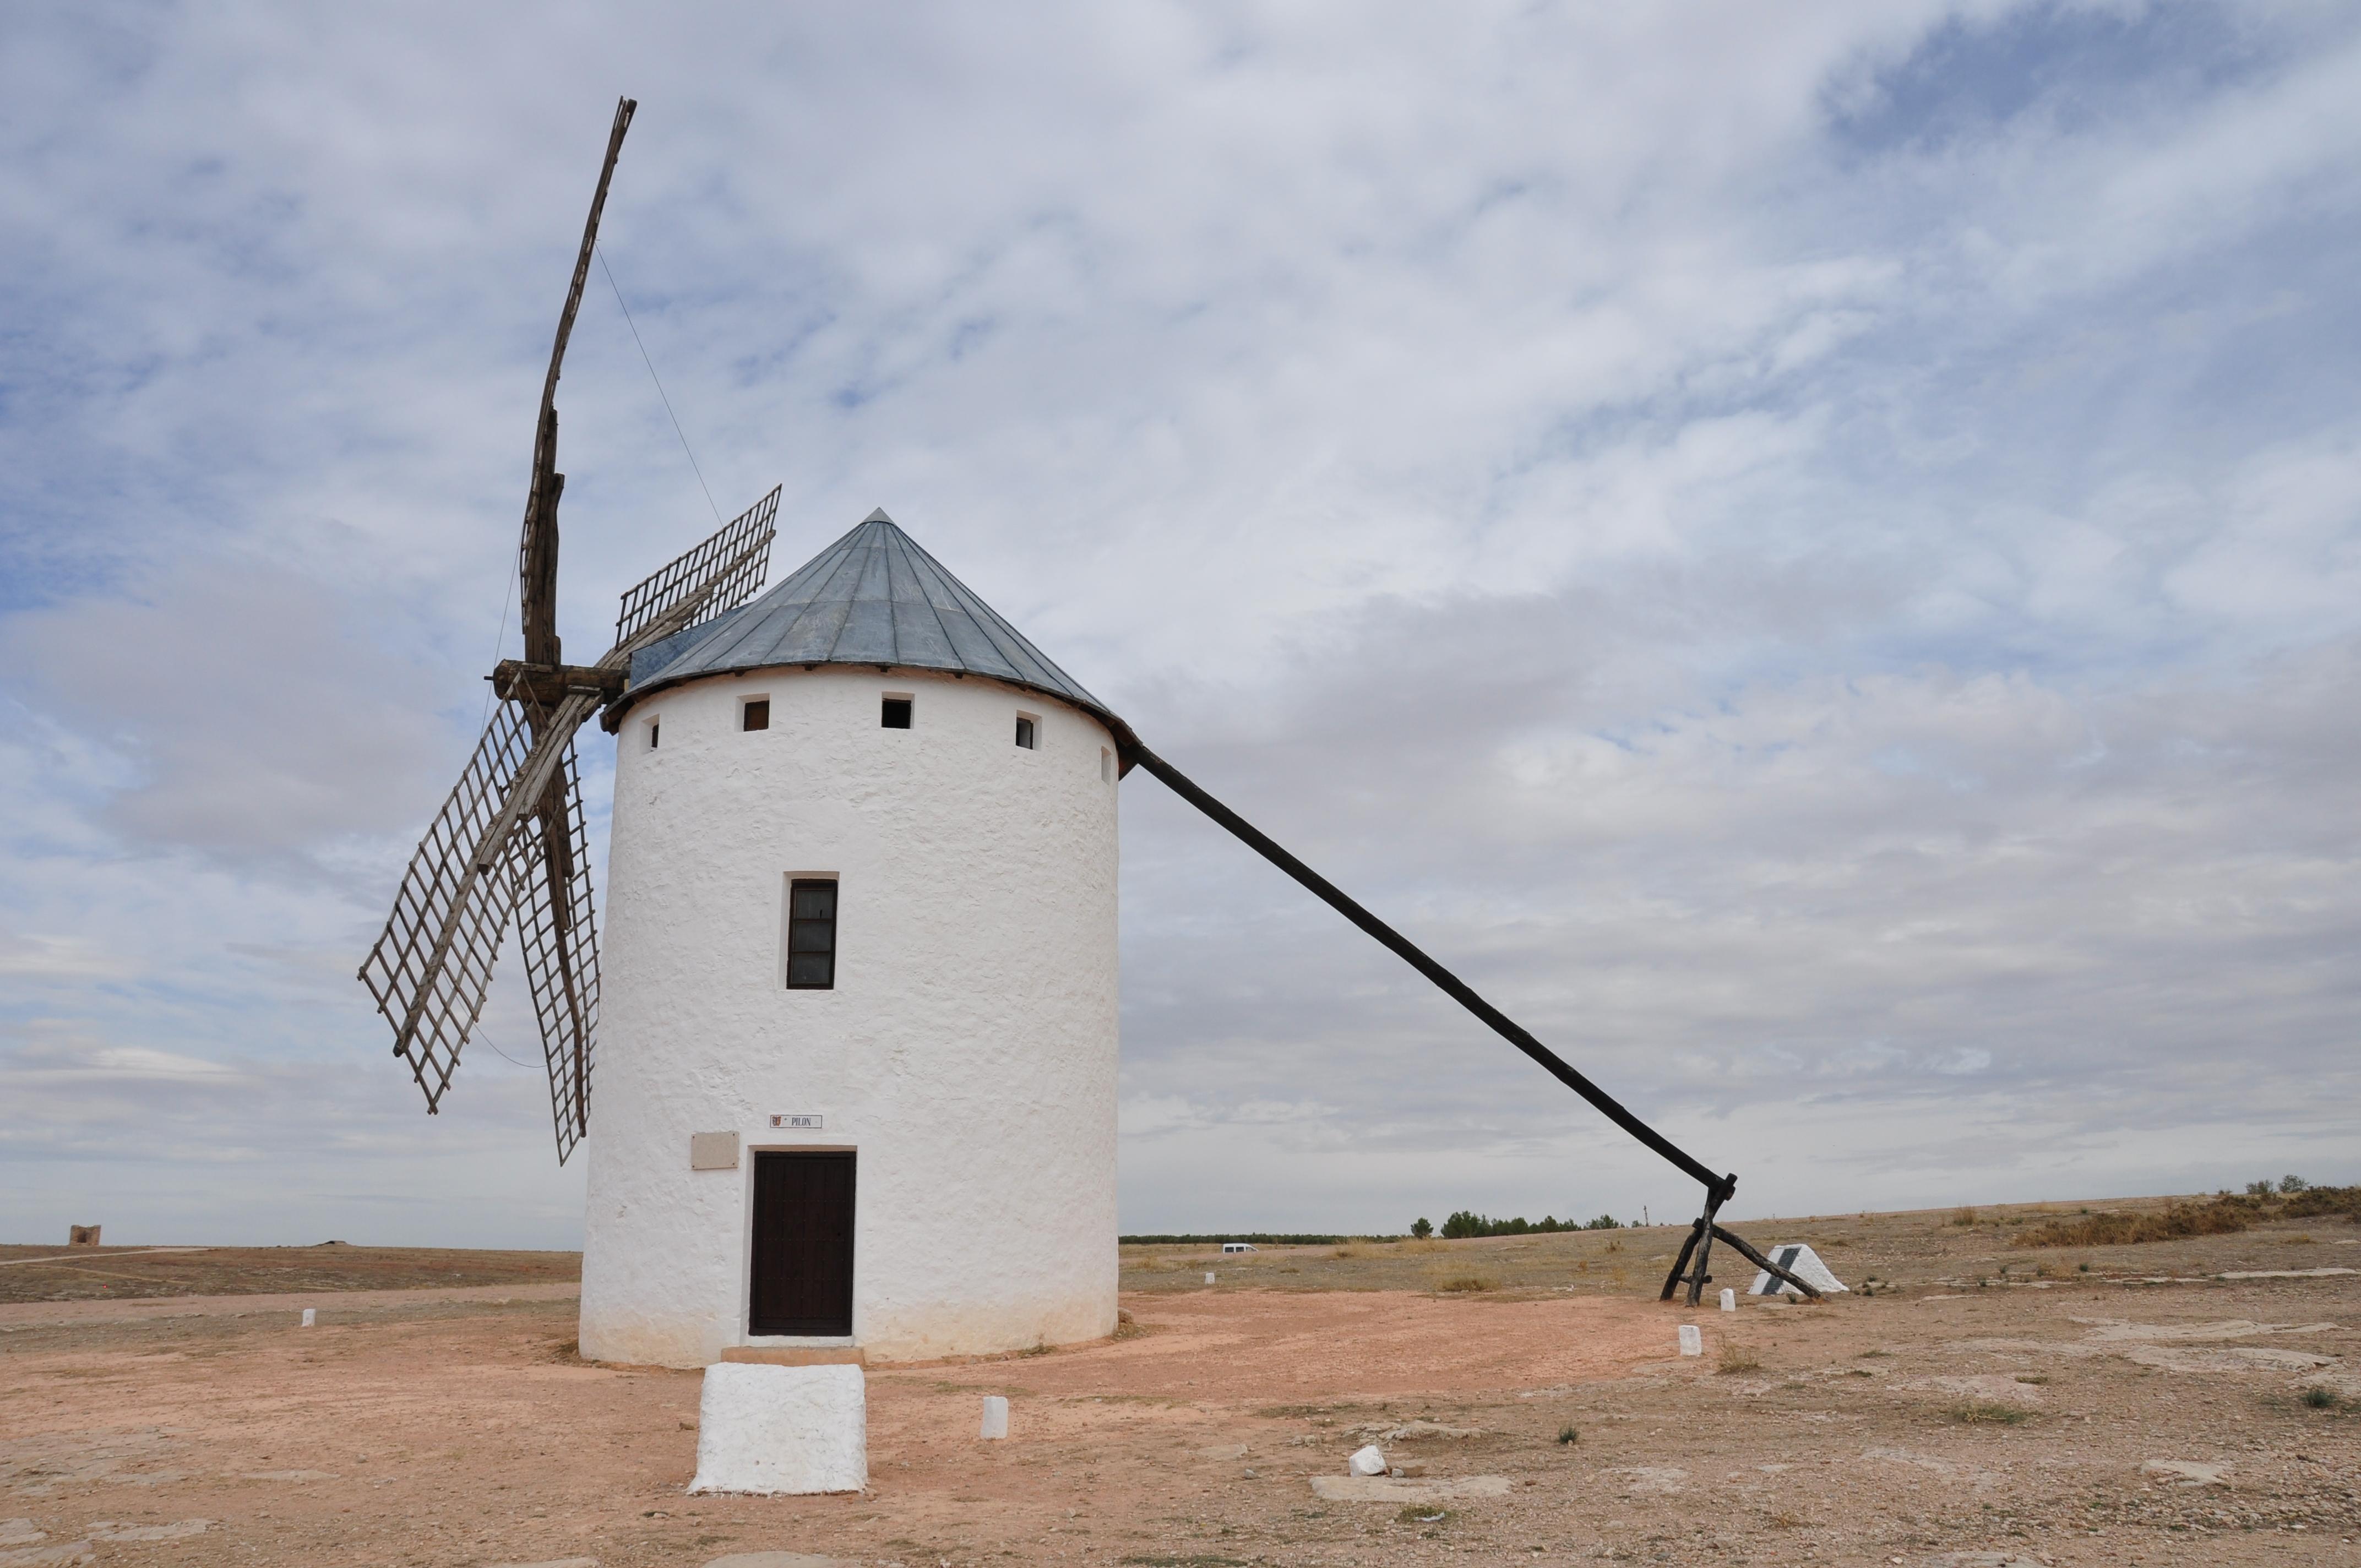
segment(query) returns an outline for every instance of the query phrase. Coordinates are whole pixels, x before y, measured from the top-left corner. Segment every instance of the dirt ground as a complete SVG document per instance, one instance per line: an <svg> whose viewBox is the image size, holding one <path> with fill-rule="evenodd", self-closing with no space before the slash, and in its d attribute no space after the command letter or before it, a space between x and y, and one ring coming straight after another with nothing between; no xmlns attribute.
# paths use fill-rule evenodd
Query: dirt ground
<svg viewBox="0 0 2361 1568"><path fill-rule="evenodd" d="M1241 1258L1186 1248L1126 1248L1124 1338L998 1361L870 1370L870 1493L811 1498L688 1497L699 1374L587 1365L573 1352L571 1261L561 1255L389 1254L336 1260L371 1288L0 1304L0 1568L39 1564L705 1564L738 1552L794 1552L862 1564L1055 1563L1215 1568L1227 1565L1629 1560L1678 1563L2361 1563L2361 1228L2340 1218L2272 1222L2243 1234L2097 1250L2012 1248L2026 1224L2080 1206L2038 1210L1825 1217L1741 1226L1759 1244L1810 1240L1856 1291L1824 1307L1748 1301L1733 1315L1654 1302L1677 1230L1272 1250ZM1496 1496L1324 1500L1311 1485L1373 1439L1444 1489L1483 1476ZM175 1277L284 1291L275 1263L172 1264ZM134 1273L203 1255L105 1251L72 1261ZM1010 1397L1012 1438L976 1441L982 1394ZM1701 1323L1707 1354L1677 1356L1675 1325Z"/></svg>
<svg viewBox="0 0 2361 1568"><path fill-rule="evenodd" d="M309 1247L51 1247L0 1245L0 1303L305 1291L342 1291L579 1280L579 1253L358 1247L329 1241Z"/></svg>

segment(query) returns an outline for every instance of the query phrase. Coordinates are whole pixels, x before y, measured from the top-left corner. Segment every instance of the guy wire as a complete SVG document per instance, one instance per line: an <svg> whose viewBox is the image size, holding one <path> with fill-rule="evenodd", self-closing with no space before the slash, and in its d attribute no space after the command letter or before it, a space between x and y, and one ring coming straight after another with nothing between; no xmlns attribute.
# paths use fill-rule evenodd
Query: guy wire
<svg viewBox="0 0 2361 1568"><path fill-rule="evenodd" d="M666 394L626 304L600 245L597 247L599 262L641 353L682 444L718 525L724 521L706 482L689 443Z"/></svg>

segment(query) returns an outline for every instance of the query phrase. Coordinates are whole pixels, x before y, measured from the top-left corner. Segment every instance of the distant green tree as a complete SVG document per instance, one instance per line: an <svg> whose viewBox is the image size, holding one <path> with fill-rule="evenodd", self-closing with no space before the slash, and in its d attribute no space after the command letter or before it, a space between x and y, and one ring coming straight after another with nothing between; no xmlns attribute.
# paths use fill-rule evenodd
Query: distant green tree
<svg viewBox="0 0 2361 1568"><path fill-rule="evenodd" d="M1414 1238L1423 1240L1431 1237L1433 1233L1433 1226L1429 1220L1422 1216L1414 1221L1410 1233Z"/></svg>
<svg viewBox="0 0 2361 1568"><path fill-rule="evenodd" d="M2311 1187L2308 1181L2297 1175L2290 1174L2282 1178L2279 1185L2279 1191L2283 1194L2294 1194L2303 1192Z"/></svg>
<svg viewBox="0 0 2361 1568"><path fill-rule="evenodd" d="M1623 1228L1621 1223L1617 1221L1611 1214L1603 1213L1580 1227L1588 1230L1609 1230Z"/></svg>

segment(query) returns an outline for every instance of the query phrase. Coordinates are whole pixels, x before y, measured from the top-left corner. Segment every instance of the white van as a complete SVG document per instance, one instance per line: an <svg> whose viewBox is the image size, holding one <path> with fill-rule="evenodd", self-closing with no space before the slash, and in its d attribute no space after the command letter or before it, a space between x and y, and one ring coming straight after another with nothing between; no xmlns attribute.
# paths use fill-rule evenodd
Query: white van
<svg viewBox="0 0 2361 1568"><path fill-rule="evenodd" d="M1253 1245L1241 1242L1223 1243L1222 1252L1225 1255L1256 1253L1259 1249Z"/></svg>

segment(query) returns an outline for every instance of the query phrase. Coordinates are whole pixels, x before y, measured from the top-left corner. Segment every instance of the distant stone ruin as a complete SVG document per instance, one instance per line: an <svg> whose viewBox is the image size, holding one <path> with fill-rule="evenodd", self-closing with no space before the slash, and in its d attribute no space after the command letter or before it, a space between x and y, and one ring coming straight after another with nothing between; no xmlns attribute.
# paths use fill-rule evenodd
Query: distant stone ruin
<svg viewBox="0 0 2361 1568"><path fill-rule="evenodd" d="M96 1246L101 1245L101 1225L70 1225L70 1245L82 1245Z"/></svg>

